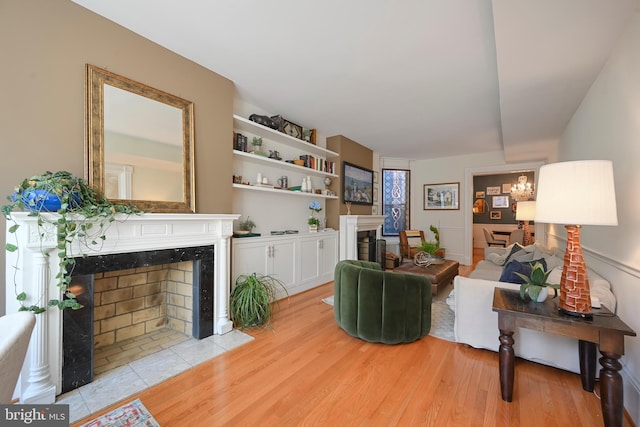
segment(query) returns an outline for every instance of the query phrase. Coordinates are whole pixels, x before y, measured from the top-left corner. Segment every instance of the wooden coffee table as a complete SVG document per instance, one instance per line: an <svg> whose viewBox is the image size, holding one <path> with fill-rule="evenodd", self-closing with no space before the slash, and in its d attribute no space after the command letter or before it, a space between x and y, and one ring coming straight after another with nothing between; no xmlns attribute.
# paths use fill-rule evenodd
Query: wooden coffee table
<svg viewBox="0 0 640 427"><path fill-rule="evenodd" d="M444 260L437 264L432 264L426 267L419 266L412 263L410 264L404 264L399 267L395 271L403 273L423 275L427 277L430 281L432 286L432 295L436 295L440 289L451 283L454 277L458 275L459 265L458 261Z"/></svg>

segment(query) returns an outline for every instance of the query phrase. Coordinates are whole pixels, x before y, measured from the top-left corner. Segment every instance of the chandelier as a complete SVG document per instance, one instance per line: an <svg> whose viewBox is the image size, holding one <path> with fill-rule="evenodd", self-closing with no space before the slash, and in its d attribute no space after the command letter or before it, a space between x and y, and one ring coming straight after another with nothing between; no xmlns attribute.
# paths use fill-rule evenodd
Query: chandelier
<svg viewBox="0 0 640 427"><path fill-rule="evenodd" d="M534 190L531 183L527 182L527 177L524 175L522 175L518 178L518 182L512 186L511 191L511 196L514 200L519 201L524 201L528 200L533 196Z"/></svg>

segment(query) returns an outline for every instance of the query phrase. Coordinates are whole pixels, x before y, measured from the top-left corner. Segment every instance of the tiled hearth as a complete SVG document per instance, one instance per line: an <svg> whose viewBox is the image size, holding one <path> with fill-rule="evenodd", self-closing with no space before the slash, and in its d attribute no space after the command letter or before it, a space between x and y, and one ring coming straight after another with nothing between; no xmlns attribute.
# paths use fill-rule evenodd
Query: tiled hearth
<svg viewBox="0 0 640 427"><path fill-rule="evenodd" d="M91 383L64 394L57 396L56 404L68 404L70 408L70 422L73 423L113 404L123 400L150 387L179 374L195 366L251 341L252 337L237 330L233 330L223 335L213 335L207 338L200 340L184 336L184 340L140 359L131 361L119 367L97 375Z"/></svg>
<svg viewBox="0 0 640 427"><path fill-rule="evenodd" d="M164 329L158 329L149 333L131 338L109 345L96 348L94 354L94 375L99 375L119 367L174 346L190 339L190 337L182 333L166 328Z"/></svg>

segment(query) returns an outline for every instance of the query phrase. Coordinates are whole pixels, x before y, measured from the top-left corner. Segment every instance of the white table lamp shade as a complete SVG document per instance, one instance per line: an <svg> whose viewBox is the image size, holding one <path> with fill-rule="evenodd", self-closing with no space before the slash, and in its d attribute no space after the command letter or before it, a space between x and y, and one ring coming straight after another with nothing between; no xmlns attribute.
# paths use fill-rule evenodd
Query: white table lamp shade
<svg viewBox="0 0 640 427"><path fill-rule="evenodd" d="M587 160L583 161L562 162L545 165L540 168L535 209L535 221L545 223L581 225L618 225L614 180L612 162L607 160Z"/></svg>
<svg viewBox="0 0 640 427"><path fill-rule="evenodd" d="M517 201L516 220L519 221L529 221L534 220L536 211L536 201Z"/></svg>

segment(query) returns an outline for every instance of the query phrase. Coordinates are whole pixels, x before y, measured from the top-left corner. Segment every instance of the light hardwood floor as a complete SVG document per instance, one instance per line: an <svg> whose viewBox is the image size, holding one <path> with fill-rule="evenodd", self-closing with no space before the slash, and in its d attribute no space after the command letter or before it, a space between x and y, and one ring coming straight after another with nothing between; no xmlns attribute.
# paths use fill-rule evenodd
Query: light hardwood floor
<svg viewBox="0 0 640 427"><path fill-rule="evenodd" d="M500 397L497 353L475 349L429 336L413 343L393 346L368 343L349 336L336 325L331 307L320 300L333 293L332 284L326 284L282 302L280 311L273 321L274 330L249 331L255 340L149 389L126 401L139 397L162 426L341 426L603 426L599 399L596 394L583 392L578 375L518 359L513 403L503 402ZM625 418L625 426L633 425ZM468 266L462 274L471 270Z"/></svg>

